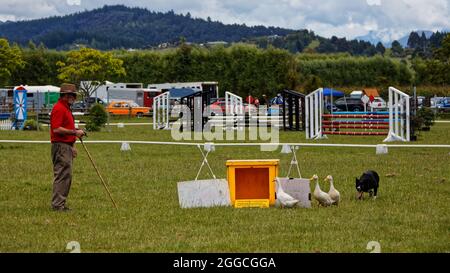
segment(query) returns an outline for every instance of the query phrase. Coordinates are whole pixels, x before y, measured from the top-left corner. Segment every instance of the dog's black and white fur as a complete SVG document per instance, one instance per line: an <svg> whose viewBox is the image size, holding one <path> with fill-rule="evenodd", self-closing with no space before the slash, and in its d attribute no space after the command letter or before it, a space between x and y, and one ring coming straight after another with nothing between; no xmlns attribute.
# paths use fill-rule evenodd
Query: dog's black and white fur
<svg viewBox="0 0 450 273"><path fill-rule="evenodd" d="M370 196L373 196L375 200L376 199L378 191L379 183L379 176L376 171L369 170L369 171L364 172L362 176L358 179L357 177L356 180L356 189L358 193L358 199L362 200L364 192L368 192Z"/></svg>

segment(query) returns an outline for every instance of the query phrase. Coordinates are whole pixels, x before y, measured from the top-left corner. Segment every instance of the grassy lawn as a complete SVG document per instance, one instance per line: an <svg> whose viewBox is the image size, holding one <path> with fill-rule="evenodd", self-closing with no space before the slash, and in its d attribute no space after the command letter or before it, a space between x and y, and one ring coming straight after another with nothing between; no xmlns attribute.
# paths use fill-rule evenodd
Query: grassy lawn
<svg viewBox="0 0 450 273"><path fill-rule="evenodd" d="M52 182L52 170L49 144L0 144L0 252L64 252L68 241L79 241L82 252L367 252L366 247L369 241L380 241L382 252L450 252L450 218L448 201L450 196L450 149L390 149L389 155L376 155L373 148L300 148L298 155L303 176L310 177L316 172L322 180L329 174L334 175L336 187L341 193L343 201L339 207L319 208L315 202L312 209L281 210L276 208L264 209L246 209L218 208L181 210L178 205L177 182L194 179L201 161L201 155L196 147L132 145L132 152L120 152L120 145L89 144L88 147L105 179L109 182L111 190L119 206L118 212L114 209L82 148L78 145L79 154L74 167L74 178L68 205L74 210L68 213L56 213L50 210ZM225 161L229 159L254 159L281 158L281 176L286 174L291 156L274 152L261 152L258 147L217 147L215 152L210 155L209 160L218 177L226 178ZM92 133L87 140L148 140L171 141L170 131L153 131L149 125L121 128L111 127L111 132ZM378 200L355 201L354 179L367 169L377 170L381 178ZM416 144L450 144L450 123L435 124L430 132L423 132ZM0 139L48 140L48 132L12 132L0 131ZM384 137L357 137L333 136L321 143L349 143L378 144ZM303 133L282 132L280 142L306 142ZM321 182L322 189L328 190L328 186ZM202 178L208 177L205 169Z"/></svg>

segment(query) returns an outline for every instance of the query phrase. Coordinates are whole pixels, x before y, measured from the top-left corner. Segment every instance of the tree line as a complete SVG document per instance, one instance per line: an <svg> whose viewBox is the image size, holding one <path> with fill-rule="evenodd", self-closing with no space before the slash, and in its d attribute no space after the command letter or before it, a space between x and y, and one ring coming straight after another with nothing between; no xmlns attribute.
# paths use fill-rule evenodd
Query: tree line
<svg viewBox="0 0 450 273"><path fill-rule="evenodd" d="M388 86L439 85L443 93L449 93L450 80L449 67L450 35L442 41L443 46L435 52L431 59L416 59L411 67L407 63L378 54L372 57L358 57L347 54L293 54L288 51L271 47L262 49L246 44L236 44L230 47L217 46L207 49L182 43L178 48L163 51L145 50L131 52L123 50L101 52L93 49L87 50L59 51L49 50L42 46L37 46L32 43L22 48L16 45L11 45L4 39L0 39L0 86L25 84L32 85L59 84L63 81L71 80L70 75L78 73L72 81L85 80L107 80L115 82L141 82L145 84L169 82L208 81L218 81L221 90L234 92L242 96L250 94L257 96L264 94L271 96L286 88L298 90L306 93L320 86L337 87L350 86L387 88ZM97 65L100 63L114 65L115 69L107 72L108 65ZM91 58L99 58L94 63ZM97 74L100 78L94 79Z"/></svg>

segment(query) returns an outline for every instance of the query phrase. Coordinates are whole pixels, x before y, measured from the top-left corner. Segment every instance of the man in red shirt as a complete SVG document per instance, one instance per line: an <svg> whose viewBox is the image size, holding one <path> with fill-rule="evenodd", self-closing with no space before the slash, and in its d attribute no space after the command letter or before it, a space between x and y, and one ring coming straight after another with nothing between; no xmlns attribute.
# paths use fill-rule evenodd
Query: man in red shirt
<svg viewBox="0 0 450 273"><path fill-rule="evenodd" d="M50 131L52 146L51 150L54 174L52 204L52 208L57 211L66 211L70 209L66 206L66 201L68 196L72 180L72 166L73 158L77 157L77 152L74 146L77 137L81 139L85 134L83 130L76 129L74 119L70 107L75 102L76 96L76 87L72 84L63 84L60 89L60 98L53 108L51 114L51 129Z"/></svg>

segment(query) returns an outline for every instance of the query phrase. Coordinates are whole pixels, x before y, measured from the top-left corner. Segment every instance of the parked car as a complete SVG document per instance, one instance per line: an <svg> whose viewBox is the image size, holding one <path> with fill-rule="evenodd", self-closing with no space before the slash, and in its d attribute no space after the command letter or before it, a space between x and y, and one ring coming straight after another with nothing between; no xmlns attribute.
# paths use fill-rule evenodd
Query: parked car
<svg viewBox="0 0 450 273"><path fill-rule="evenodd" d="M348 97L342 97L344 98L339 98L339 99L335 101L335 105L338 109L338 111L352 111L356 112L364 110L364 105L360 98Z"/></svg>
<svg viewBox="0 0 450 273"><path fill-rule="evenodd" d="M447 112L450 111L450 97L448 97L441 100L436 103L436 107L439 111L443 112Z"/></svg>
<svg viewBox="0 0 450 273"><path fill-rule="evenodd" d="M219 99L215 99L213 103L212 103L210 107L212 115L225 115L226 113L226 102L224 98L217 98Z"/></svg>
<svg viewBox="0 0 450 273"><path fill-rule="evenodd" d="M338 107L337 109L336 105L333 104L332 106L331 105L331 102L326 102L325 105L327 110L331 112L331 107L332 107L333 109L333 113L334 112L338 111Z"/></svg>
<svg viewBox="0 0 450 273"><path fill-rule="evenodd" d="M128 115L140 117L151 114L150 113L150 108L148 107L141 107L137 104L134 102L120 101L110 103L110 104L106 109L110 115Z"/></svg>
<svg viewBox="0 0 450 273"><path fill-rule="evenodd" d="M106 104L102 99L94 97L84 98L84 103L87 105L91 105L97 103L102 105L106 105Z"/></svg>
<svg viewBox="0 0 450 273"><path fill-rule="evenodd" d="M375 111L386 110L387 108L387 104L385 100L383 98L379 97L375 97L375 100L368 105L373 109L371 110Z"/></svg>
<svg viewBox="0 0 450 273"><path fill-rule="evenodd" d="M75 102L72 106L72 108L71 106L73 112L86 112L88 109L86 103L82 101L77 101L79 102Z"/></svg>

